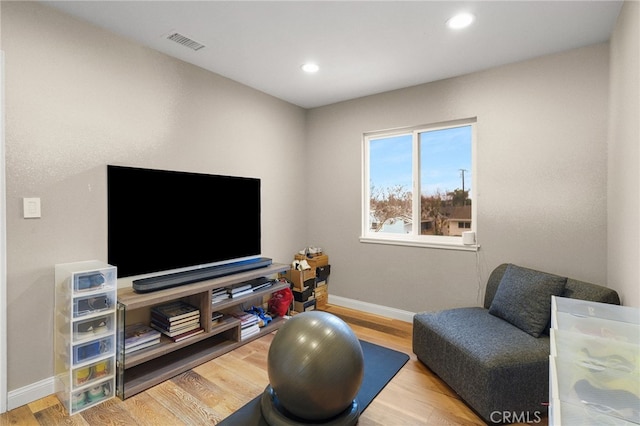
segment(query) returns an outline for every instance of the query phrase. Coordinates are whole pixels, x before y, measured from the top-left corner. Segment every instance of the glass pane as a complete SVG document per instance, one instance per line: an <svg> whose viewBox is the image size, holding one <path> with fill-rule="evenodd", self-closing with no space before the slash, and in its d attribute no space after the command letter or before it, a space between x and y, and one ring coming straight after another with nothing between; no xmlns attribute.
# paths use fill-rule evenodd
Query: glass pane
<svg viewBox="0 0 640 426"><path fill-rule="evenodd" d="M471 206L472 202L471 157L472 127L468 126L457 127L423 132L419 133L420 145L421 231L420 235L436 235L459 236L466 230L471 228Z"/></svg>
<svg viewBox="0 0 640 426"><path fill-rule="evenodd" d="M373 232L396 233L406 234L411 232L412 188L412 135L408 134L369 140L369 173L370 203L369 230Z"/></svg>

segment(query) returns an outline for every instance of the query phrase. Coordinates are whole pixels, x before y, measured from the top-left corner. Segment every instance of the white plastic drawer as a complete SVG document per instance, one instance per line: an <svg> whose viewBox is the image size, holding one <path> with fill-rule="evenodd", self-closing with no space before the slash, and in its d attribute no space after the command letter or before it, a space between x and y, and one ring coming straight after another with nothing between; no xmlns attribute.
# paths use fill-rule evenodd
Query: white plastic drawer
<svg viewBox="0 0 640 426"><path fill-rule="evenodd" d="M74 322L73 327L73 340L77 341L89 339L93 337L98 337L113 332L115 328L115 313L94 317L84 320Z"/></svg>
<svg viewBox="0 0 640 426"><path fill-rule="evenodd" d="M625 420L599 411L591 407L586 406L582 404L577 404L553 399L549 408L549 425L558 426L574 426L578 425L583 426L637 426L637 424Z"/></svg>
<svg viewBox="0 0 640 426"><path fill-rule="evenodd" d="M115 301L114 292L109 292L90 296L74 298L73 307L73 317L76 318L113 309Z"/></svg>
<svg viewBox="0 0 640 426"><path fill-rule="evenodd" d="M609 369L603 370L590 368L575 360L566 360L550 357L550 368L557 373L556 383L552 383L552 397L576 405L589 413L594 412L600 414L604 414L631 422L640 423L640 382L637 375L622 372L618 370ZM557 394L555 391L557 385Z"/></svg>
<svg viewBox="0 0 640 426"><path fill-rule="evenodd" d="M96 358L108 355L113 355L115 346L115 338L113 335L73 346L73 361L74 365L86 362Z"/></svg>
<svg viewBox="0 0 640 426"><path fill-rule="evenodd" d="M101 360L90 365L80 367L73 370L73 385L75 388L88 385L104 379L105 378L113 374L115 370L113 359L109 358L107 359Z"/></svg>
<svg viewBox="0 0 640 426"><path fill-rule="evenodd" d="M563 312L556 312L554 316L554 329L569 331L612 341L624 342L636 345L640 344L640 327L634 324L605 319L590 317L581 317L574 314Z"/></svg>
<svg viewBox="0 0 640 426"><path fill-rule="evenodd" d="M564 330L550 329L551 339L551 355L562 359L573 360L593 370L603 371L609 369L638 376L640 381L640 359L638 346L624 341L606 339Z"/></svg>
<svg viewBox="0 0 640 426"><path fill-rule="evenodd" d="M635 329L636 333L636 343L640 332L640 309L628 306L623 306L604 303L593 302L563 297L552 296L552 317L556 316L552 324L552 328L565 329L572 327L580 327L581 320L585 320L585 325L591 325L595 321L603 321L607 325L618 323L622 326L626 325L626 329Z"/></svg>
<svg viewBox="0 0 640 426"><path fill-rule="evenodd" d="M104 269L95 270L84 272L79 272L73 275L73 288L74 292L85 292L94 291L102 289L106 289L115 288L116 278L116 268L106 268Z"/></svg>
<svg viewBox="0 0 640 426"><path fill-rule="evenodd" d="M619 322L623 322L631 324L640 325L640 311L636 308L628 306L617 305L583 300L564 297L552 296L552 299L555 299L555 310L559 312L565 312L581 317L590 317L606 319Z"/></svg>
<svg viewBox="0 0 640 426"><path fill-rule="evenodd" d="M79 391L73 392L71 396L71 405L72 413L75 413L86 408L93 406L113 396L112 381L106 381L101 383L97 383L95 386L89 387Z"/></svg>

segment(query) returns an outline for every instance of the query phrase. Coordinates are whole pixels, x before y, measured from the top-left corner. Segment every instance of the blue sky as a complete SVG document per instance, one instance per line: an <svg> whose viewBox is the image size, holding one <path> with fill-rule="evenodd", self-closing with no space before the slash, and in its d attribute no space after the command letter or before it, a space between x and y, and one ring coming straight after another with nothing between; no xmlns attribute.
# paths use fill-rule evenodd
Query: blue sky
<svg viewBox="0 0 640 426"><path fill-rule="evenodd" d="M423 193L431 194L436 190L447 192L462 187L461 169L465 169L465 190L472 189L471 172L471 125L453 128L430 131L421 133L421 187ZM412 142L412 135L408 134L371 140L369 148L370 160L370 175L371 183L377 188L386 188L401 185L407 190L411 190Z"/></svg>

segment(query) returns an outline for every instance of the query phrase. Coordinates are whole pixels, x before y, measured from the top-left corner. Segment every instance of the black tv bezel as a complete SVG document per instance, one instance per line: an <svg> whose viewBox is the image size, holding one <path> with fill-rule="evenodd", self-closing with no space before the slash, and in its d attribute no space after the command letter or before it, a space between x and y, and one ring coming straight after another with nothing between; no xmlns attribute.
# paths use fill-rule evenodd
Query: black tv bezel
<svg viewBox="0 0 640 426"><path fill-rule="evenodd" d="M107 165L108 262L118 268L118 278L128 278L149 277L236 263L261 258L261 180L257 178L116 165ZM181 225L165 228L161 227L177 223L167 219L172 212L181 211L179 203L197 195L203 197L196 202L206 203L204 208L212 213L209 223L220 219L219 211L212 208L220 208L220 202L215 202L215 198L228 197L234 202L246 202L235 213L239 222L248 222L240 230L251 230L246 234L229 233L228 229L218 233L213 226L208 226L202 214L190 217L202 225L205 235L195 235L191 238L167 241L165 245L166 255L159 251L163 241L150 231L160 222L157 232L166 237L168 228L174 233L183 228L189 230L200 229L193 223L184 223L189 212L183 212ZM125 207L140 214L123 226ZM155 212L155 216L144 221L140 209L148 202L146 210ZM201 188L184 188L185 182L196 182ZM132 232L132 222L145 228L140 232ZM159 209L160 203L166 204L172 202L172 209ZM159 188L167 182L173 182L173 189ZM182 247L171 252L170 247ZM153 262L152 256L159 258L158 262ZM202 250L207 250L206 255L202 256ZM194 206L185 205L184 210ZM229 252L220 251L221 246ZM130 238L124 236L128 231ZM228 205L229 212L234 210ZM243 188L241 194L237 188ZM140 253L136 262L136 253ZM142 193L143 186L147 192ZM194 255L196 250L200 255Z"/></svg>

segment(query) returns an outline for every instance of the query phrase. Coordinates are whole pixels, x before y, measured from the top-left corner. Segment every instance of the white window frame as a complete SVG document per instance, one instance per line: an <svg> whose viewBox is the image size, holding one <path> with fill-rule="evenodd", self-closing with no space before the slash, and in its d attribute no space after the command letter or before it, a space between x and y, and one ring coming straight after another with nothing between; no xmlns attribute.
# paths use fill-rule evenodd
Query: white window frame
<svg viewBox="0 0 640 426"><path fill-rule="evenodd" d="M420 152L419 133L456 127L471 126L471 155L472 169L471 173L473 188L472 217L472 226L469 231L476 233L477 223L478 188L477 171L477 120L476 117L451 121L411 127L364 133L362 141L362 225L360 243L367 243L384 244L470 251L476 251L480 248L475 237L475 244L463 244L462 236L420 235L420 226L413 226L411 234L376 233L369 230L371 187L370 189L369 150L369 140L409 134L413 134L412 155L412 205L413 223L420 223L420 208L416 208L420 203L419 187L420 183Z"/></svg>

